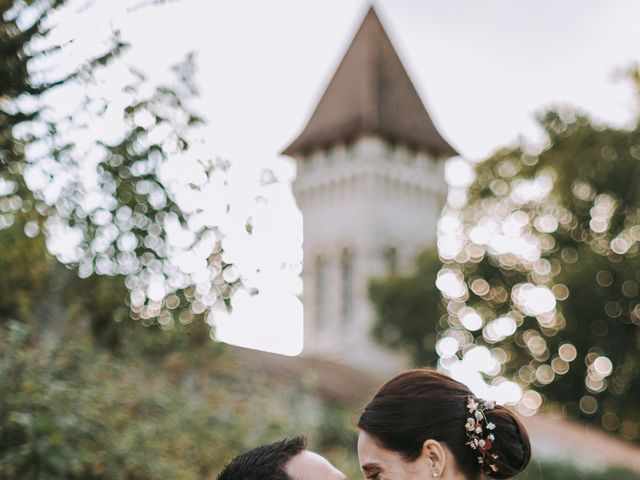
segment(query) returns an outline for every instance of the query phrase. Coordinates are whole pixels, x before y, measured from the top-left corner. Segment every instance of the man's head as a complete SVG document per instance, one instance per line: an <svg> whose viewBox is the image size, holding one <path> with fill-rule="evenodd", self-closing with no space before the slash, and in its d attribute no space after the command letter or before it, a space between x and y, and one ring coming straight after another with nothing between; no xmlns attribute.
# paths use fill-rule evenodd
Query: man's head
<svg viewBox="0 0 640 480"><path fill-rule="evenodd" d="M306 439L301 436L288 439L258 447L235 458L218 476L218 480L346 480L346 477L321 456L306 450Z"/></svg>

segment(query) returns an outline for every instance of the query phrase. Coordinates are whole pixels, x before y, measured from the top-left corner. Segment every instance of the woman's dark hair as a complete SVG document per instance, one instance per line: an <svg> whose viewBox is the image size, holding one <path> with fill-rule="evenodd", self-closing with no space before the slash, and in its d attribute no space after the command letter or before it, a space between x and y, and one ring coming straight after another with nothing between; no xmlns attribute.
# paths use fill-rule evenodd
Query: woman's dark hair
<svg viewBox="0 0 640 480"><path fill-rule="evenodd" d="M501 405L486 411L487 422L495 423L495 439L489 453L498 455L494 462L497 472L478 462L478 453L465 444L468 440L465 426L468 416L467 397L473 394L465 385L431 369L414 369L397 375L382 386L365 408L357 424L360 429L373 437L381 447L399 453L406 461L415 461L421 454L424 442L430 438L446 445L455 458L459 469L471 480L480 479L482 471L489 477L502 479L511 478L523 470L530 460L531 448L526 430L513 412Z"/></svg>

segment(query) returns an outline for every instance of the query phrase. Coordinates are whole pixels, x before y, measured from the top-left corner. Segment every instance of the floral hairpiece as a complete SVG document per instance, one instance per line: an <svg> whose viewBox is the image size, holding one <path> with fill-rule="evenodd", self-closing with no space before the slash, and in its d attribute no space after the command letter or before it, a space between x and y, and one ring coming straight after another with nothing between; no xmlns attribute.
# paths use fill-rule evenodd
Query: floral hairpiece
<svg viewBox="0 0 640 480"><path fill-rule="evenodd" d="M470 415L465 426L469 440L465 443L478 453L478 462L484 466L485 464L494 472L498 470L497 466L494 460L498 459L498 455L490 453L495 437L492 432L495 428L495 424L487 421L485 411L495 408L495 401L490 401L480 402L473 396L467 396L467 408ZM485 437L485 429L488 433Z"/></svg>

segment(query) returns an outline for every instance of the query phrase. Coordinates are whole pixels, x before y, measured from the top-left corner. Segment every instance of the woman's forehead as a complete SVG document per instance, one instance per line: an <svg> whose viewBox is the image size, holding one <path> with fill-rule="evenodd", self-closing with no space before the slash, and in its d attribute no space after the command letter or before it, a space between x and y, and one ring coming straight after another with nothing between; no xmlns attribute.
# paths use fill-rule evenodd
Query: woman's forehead
<svg viewBox="0 0 640 480"><path fill-rule="evenodd" d="M360 430L357 446L361 465L372 462L382 462L389 458L394 453L385 449L379 445L375 438L370 435L366 432Z"/></svg>

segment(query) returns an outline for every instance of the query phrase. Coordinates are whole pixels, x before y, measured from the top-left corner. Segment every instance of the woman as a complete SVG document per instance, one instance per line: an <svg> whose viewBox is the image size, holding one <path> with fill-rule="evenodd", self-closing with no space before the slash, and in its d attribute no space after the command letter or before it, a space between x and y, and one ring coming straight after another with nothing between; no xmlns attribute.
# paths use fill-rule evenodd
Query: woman
<svg viewBox="0 0 640 480"><path fill-rule="evenodd" d="M531 448L527 433L522 424L509 409L475 398L466 386L444 375L429 369L416 369L399 374L382 386L366 407L359 420L358 452L361 468L366 478L372 480L478 480L488 478L511 478L524 469L530 460Z"/></svg>

